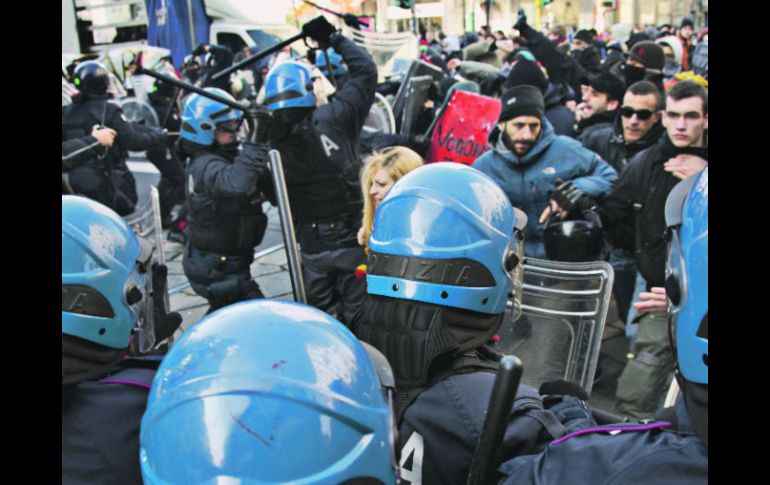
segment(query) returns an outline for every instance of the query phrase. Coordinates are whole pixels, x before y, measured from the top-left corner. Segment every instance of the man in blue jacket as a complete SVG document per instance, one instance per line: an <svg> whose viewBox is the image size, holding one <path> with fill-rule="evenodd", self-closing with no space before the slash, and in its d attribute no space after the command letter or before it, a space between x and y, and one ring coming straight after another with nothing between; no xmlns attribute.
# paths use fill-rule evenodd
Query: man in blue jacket
<svg viewBox="0 0 770 485"><path fill-rule="evenodd" d="M558 180L570 181L583 191L599 198L609 193L617 177L617 172L596 154L582 147L580 143L568 137L556 135L551 124L544 116L544 101L542 93L535 86L523 85L512 88L503 94L501 115L497 126L490 134L488 139L491 149L475 161L474 167L491 177L503 190L509 198L512 205L524 211L528 217L525 245L525 256L546 259L543 238L543 224L539 222L545 209L557 209L550 195Z"/></svg>

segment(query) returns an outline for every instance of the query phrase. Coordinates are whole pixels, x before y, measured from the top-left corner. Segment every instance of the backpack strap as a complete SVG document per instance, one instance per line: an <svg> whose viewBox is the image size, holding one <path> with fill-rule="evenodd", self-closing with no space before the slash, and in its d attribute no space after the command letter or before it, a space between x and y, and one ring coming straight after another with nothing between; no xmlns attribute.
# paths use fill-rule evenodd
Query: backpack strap
<svg viewBox="0 0 770 485"><path fill-rule="evenodd" d="M131 367L125 368L107 378L101 379L97 382L119 384L125 384L134 386L144 388L149 390L156 372L157 368L156 366L144 366L140 367Z"/></svg>
<svg viewBox="0 0 770 485"><path fill-rule="evenodd" d="M401 391L397 388L394 394L395 422L399 427L407 409L421 393L444 379L457 374L462 374L481 371L493 373L497 372L499 365L499 360L494 360L494 356L486 354L490 352L483 352L484 348L469 351L455 358L452 366L446 367L432 376L425 386L405 389Z"/></svg>

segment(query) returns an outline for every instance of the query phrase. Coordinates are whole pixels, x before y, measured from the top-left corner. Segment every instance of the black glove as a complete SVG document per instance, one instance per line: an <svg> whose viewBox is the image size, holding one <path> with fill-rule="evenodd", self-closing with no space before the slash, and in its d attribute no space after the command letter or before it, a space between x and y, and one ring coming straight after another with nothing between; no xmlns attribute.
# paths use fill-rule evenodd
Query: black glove
<svg viewBox="0 0 770 485"><path fill-rule="evenodd" d="M167 267L154 262L152 266L153 304L154 330L156 342L160 342L173 334L182 322L182 316L177 312L169 312L165 307L164 296L166 292L167 282Z"/></svg>
<svg viewBox="0 0 770 485"><path fill-rule="evenodd" d="M524 9L520 9L518 12L517 22L513 25L513 29L520 30L527 25L527 18Z"/></svg>
<svg viewBox="0 0 770 485"><path fill-rule="evenodd" d="M356 28L359 26L359 22L358 18L354 15L347 13L343 15L343 19L346 25L352 28Z"/></svg>
<svg viewBox="0 0 770 485"><path fill-rule="evenodd" d="M245 117L249 131L247 141L254 144L261 144L267 142L268 127L271 115L268 109L264 107L255 107L252 105L246 112Z"/></svg>
<svg viewBox="0 0 770 485"><path fill-rule="evenodd" d="M202 43L201 43L192 51L192 55L195 56L199 56L206 53L206 45Z"/></svg>
<svg viewBox="0 0 770 485"><path fill-rule="evenodd" d="M591 209L593 205L592 201L579 189L570 181L556 180L556 187L550 197L564 210L569 213L578 210L583 211Z"/></svg>
<svg viewBox="0 0 770 485"><path fill-rule="evenodd" d="M302 33L305 37L309 37L319 43L321 47L327 46L330 41L330 37L336 30L333 25L328 22L325 17L319 16L302 26Z"/></svg>

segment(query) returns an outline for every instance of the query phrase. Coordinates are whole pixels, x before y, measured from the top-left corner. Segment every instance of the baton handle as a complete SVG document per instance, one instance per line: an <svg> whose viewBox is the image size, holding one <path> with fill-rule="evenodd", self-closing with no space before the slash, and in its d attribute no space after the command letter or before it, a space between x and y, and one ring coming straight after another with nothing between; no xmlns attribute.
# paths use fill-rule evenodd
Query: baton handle
<svg viewBox="0 0 770 485"><path fill-rule="evenodd" d="M504 436L507 421L521 378L523 369L521 361L517 357L510 355L506 355L501 359L500 366L493 387L481 435L473 456L467 481L467 485L484 485L492 474L495 463L495 455Z"/></svg>
<svg viewBox="0 0 770 485"><path fill-rule="evenodd" d="M154 71L139 67L135 73L136 74L144 74L163 81L186 90L191 91L213 100L224 104L234 109L245 111L249 108L250 104L236 102L205 90L192 84Z"/></svg>
<svg viewBox="0 0 770 485"><path fill-rule="evenodd" d="M213 82L230 74L271 54L278 51L291 44L303 38L305 36L301 33L298 34L278 43L242 60L215 74L210 78Z"/></svg>

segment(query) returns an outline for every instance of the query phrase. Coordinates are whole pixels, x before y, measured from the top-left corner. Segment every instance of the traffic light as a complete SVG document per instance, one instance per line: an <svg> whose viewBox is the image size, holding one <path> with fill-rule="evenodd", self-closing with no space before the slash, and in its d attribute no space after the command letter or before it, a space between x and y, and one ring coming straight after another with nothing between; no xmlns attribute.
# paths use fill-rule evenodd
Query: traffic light
<svg viewBox="0 0 770 485"><path fill-rule="evenodd" d="M400 0L397 2L397 6L404 9L410 9L414 8L415 0Z"/></svg>

